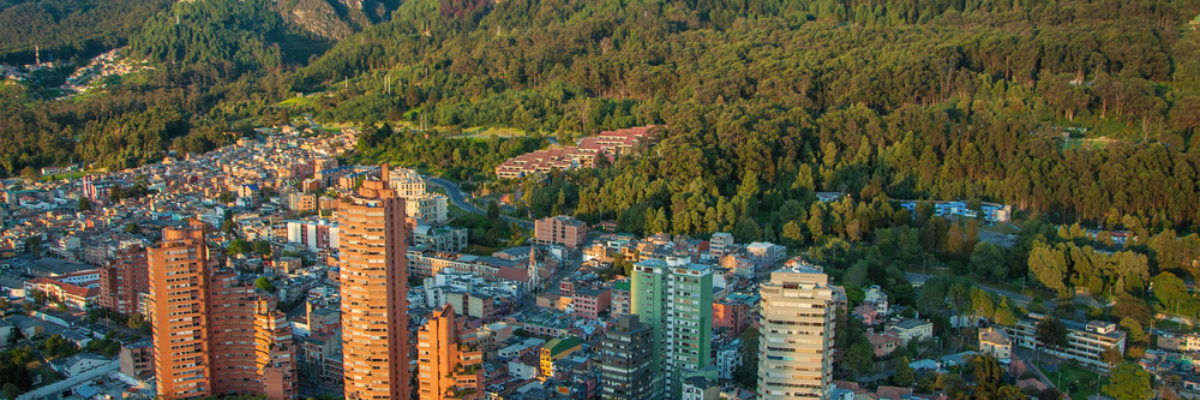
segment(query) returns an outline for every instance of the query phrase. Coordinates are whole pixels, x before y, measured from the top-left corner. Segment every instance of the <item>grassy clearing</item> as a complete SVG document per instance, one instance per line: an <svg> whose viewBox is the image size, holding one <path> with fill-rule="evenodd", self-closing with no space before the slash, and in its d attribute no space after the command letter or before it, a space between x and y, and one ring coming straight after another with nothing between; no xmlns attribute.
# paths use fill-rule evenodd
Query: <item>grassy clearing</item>
<svg viewBox="0 0 1200 400"><path fill-rule="evenodd" d="M1064 362L1058 365L1058 371L1052 373L1046 370L1044 364L1039 366L1043 372L1055 385L1059 386L1059 390L1069 395L1072 400L1087 400L1088 396L1093 396L1099 393L1098 387L1102 387L1108 383L1106 377L1102 377L1095 373L1075 365ZM1100 384L1097 386L1097 379L1100 379Z"/></svg>
<svg viewBox="0 0 1200 400"><path fill-rule="evenodd" d="M285 100L277 104L277 105L281 107L294 108L307 108L313 106L315 102L314 98L310 95L311 96L302 96L292 97Z"/></svg>

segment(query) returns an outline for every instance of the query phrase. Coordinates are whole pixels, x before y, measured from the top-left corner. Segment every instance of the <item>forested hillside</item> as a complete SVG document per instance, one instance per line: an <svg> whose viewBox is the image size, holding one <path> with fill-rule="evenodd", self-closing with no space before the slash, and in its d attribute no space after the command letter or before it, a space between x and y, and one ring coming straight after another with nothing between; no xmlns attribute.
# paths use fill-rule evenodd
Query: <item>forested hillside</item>
<svg viewBox="0 0 1200 400"><path fill-rule="evenodd" d="M1200 301L1181 287L1200 273L1188 257L1200 237L1200 152L1194 137L1200 121L1200 34L1187 22L1200 13L1198 1L817 1L813 2L635 1L507 1L496 3L419 0L403 4L393 19L342 42L293 75L294 92L325 91L317 101L296 106L323 119L373 123L403 119L445 126L510 126L565 141L602 130L648 124L668 124L663 140L640 157L621 157L612 168L570 171L520 182L521 205L535 217L566 212L590 222L613 219L624 232L706 235L716 231L732 232L738 241L770 240L801 249L836 279L852 287L879 284L898 302L934 316L942 312L949 295L959 311L1009 320L1018 311L959 280L928 285L929 300L916 299L904 271L914 265L939 264L955 274L1000 285L1030 279L1052 297L1086 293L1117 303L1112 316L1132 333L1150 322L1150 309ZM924 201L910 213L891 199L992 201L1011 204L1026 223L1010 248L981 240L982 221L938 218ZM439 154L459 154L433 166L412 154L415 135L400 132L385 140L377 133L359 144L362 156L417 164L458 179L492 179L467 152L477 146L470 140L438 141ZM1083 227L1128 230L1132 239L1119 246L1106 234L1090 237ZM820 190L846 193L835 202L816 201ZM1174 312L1195 316L1200 307L1176 307ZM1151 282L1168 290L1146 291Z"/></svg>
<svg viewBox="0 0 1200 400"><path fill-rule="evenodd" d="M1 40L36 39L46 34L72 46L107 50L113 46L129 44L124 56L150 60L155 70L139 73L79 99L57 100L43 93L41 79L61 79L69 72L59 69L34 73L34 82L0 82L0 177L24 172L34 176L37 167L75 162L93 163L95 168L122 168L161 159L169 149L185 152L207 151L250 129L259 119L276 115L265 107L287 96L287 84L282 81L286 73L329 48L333 43L320 25L302 25L342 11L355 21L343 34L382 19L393 5L391 1L355 2L370 9L339 11L330 3L319 9L311 3L279 3L267 0L213 0L167 3L155 10L155 2L138 1L136 6L118 2L59 1L18 3L0 11L0 17L12 19L12 24L0 24L0 30L9 29L13 35L0 35ZM47 19L60 18L57 25L15 23L25 17L37 21L43 13ZM103 42L89 42L92 31L105 32ZM39 42L44 56L54 54L49 42ZM308 16L304 21L294 19L297 14ZM12 44L20 49L29 41Z"/></svg>
<svg viewBox="0 0 1200 400"><path fill-rule="evenodd" d="M149 20L133 44L134 53L150 56L186 84L143 85L177 101L159 108L138 106L139 113L164 112L209 129L277 118L271 105L295 94L325 91L317 102L299 108L325 119L367 122L426 117L441 126L510 126L567 139L609 128L655 123L671 127L659 146L637 162L625 160L612 169L574 173L561 179L562 201L538 201L537 214L556 206L588 220L618 219L626 230L642 231L661 218L673 233L703 233L751 222L777 237L791 220L776 217L786 200L802 200L806 222L813 191L846 191L865 204L883 198L996 200L1061 221L1082 220L1109 227L1124 227L1123 217L1134 215L1147 226L1194 230L1200 218L1196 189L1200 155L1191 137L1200 121L1200 37L1187 23L1200 9L1196 1L806 1L517 1L419 0L403 3L389 21L347 38L308 64L319 41L288 25L261 0L181 3ZM112 120L91 128L97 133L40 140L82 139L73 155L95 161L98 154L129 154L104 165L127 165L151 158L181 132L166 127L147 138L113 140ZM11 126L71 125L68 118L27 109ZM8 174L65 157L24 159L18 151L0 163ZM213 137L180 142L180 149L204 149ZM363 150L383 155L396 141L382 140ZM858 217L862 235L883 212ZM810 227L792 233L813 236Z"/></svg>
<svg viewBox="0 0 1200 400"><path fill-rule="evenodd" d="M1066 221L1078 218L1115 227L1126 214L1142 216L1152 226L1192 227L1200 221L1196 187L1200 156L1191 139L1200 117L1200 35L1186 25L1198 9L1195 1L929 2L840 1L798 2L566 2L506 1L492 6L416 0L401 7L398 18L343 42L297 74L298 92L330 87L349 94L328 109L383 118L392 110L427 109L438 125L504 125L561 135L651 123L669 124L669 133L653 156L606 171L585 172L572 179L580 196L566 196L578 215L590 220L621 218L630 227L642 227L647 210L657 210L674 233L703 233L777 210L785 199L805 198L815 191L846 191L863 198L975 198L1007 202ZM383 93L385 76L393 80L394 94Z"/></svg>
<svg viewBox="0 0 1200 400"><path fill-rule="evenodd" d="M0 0L0 62L16 64L33 63L35 59L35 45L39 48L43 61L72 61L83 60L115 47L124 45L132 34L136 32L147 19L169 6L173 0Z"/></svg>

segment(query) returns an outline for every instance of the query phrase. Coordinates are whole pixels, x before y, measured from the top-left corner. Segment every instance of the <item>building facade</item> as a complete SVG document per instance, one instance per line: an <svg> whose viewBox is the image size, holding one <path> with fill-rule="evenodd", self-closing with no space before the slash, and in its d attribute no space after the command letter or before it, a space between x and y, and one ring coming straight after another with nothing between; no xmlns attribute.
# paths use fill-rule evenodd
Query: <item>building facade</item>
<svg viewBox="0 0 1200 400"><path fill-rule="evenodd" d="M1077 321L1065 320L1059 320L1068 328L1067 345L1061 348L1045 345L1037 340L1037 325L1046 317L1036 313L1030 313L1027 318L1017 322L1014 326L1005 328L1009 336L1017 346L1044 351L1049 354L1067 359L1102 370L1107 370L1109 366L1102 358L1103 353L1110 348L1116 348L1122 355L1125 351L1126 339L1126 333L1118 329L1115 323L1098 321L1092 321L1085 324Z"/></svg>
<svg viewBox="0 0 1200 400"><path fill-rule="evenodd" d="M834 301L827 277L818 266L797 263L771 273L770 279L760 286L761 308L758 377L758 391L762 400L798 399L825 399L832 382L832 355L834 339Z"/></svg>
<svg viewBox="0 0 1200 400"><path fill-rule="evenodd" d="M138 312L139 294L149 292L149 273L146 249L140 246L134 246L118 250L99 270L100 274L100 306L115 311L124 316L132 316Z"/></svg>
<svg viewBox="0 0 1200 400"><path fill-rule="evenodd" d="M193 227L188 229L165 228L163 232L163 242L148 250L150 296L152 300L151 317L155 355L156 385L160 397L176 399L200 398L214 395L211 386L212 377L207 358L210 344L207 333L209 328L205 314L208 295L203 287L211 267L202 227Z"/></svg>
<svg viewBox="0 0 1200 400"><path fill-rule="evenodd" d="M615 324L602 340L600 353L602 357L600 398L606 400L654 400L652 361L652 326L641 323L635 315L623 315L617 319Z"/></svg>
<svg viewBox="0 0 1200 400"><path fill-rule="evenodd" d="M419 400L437 400L458 399L469 400L481 398L483 392L482 351L471 349L459 340L462 328L456 320L453 306L446 305L435 311L418 332L418 370L417 375Z"/></svg>
<svg viewBox="0 0 1200 400"><path fill-rule="evenodd" d="M291 399L298 396L291 329L285 314L276 310L274 297L256 292L252 281L242 279L236 272L221 269L210 259L203 226L194 223L190 228L165 228L161 245L147 250L149 268L151 321L153 327L154 365L159 397L174 399L184 399L231 395L262 395L271 400Z"/></svg>
<svg viewBox="0 0 1200 400"><path fill-rule="evenodd" d="M407 263L405 259L406 237L405 204L386 185L389 170L383 165L381 180L369 179L363 182L357 194L338 200L339 256L345 398L349 400L376 400L408 398L410 392L409 349L407 319Z"/></svg>
<svg viewBox="0 0 1200 400"><path fill-rule="evenodd" d="M659 383L653 386L665 388L667 392L657 394L658 398L680 399L681 387L685 373L706 367L711 363L712 327L712 266L691 263L678 259L647 259L634 264L631 280L631 312L653 327L653 370Z"/></svg>
<svg viewBox="0 0 1200 400"><path fill-rule="evenodd" d="M583 245L587 237L588 231L586 223L566 216L555 216L540 219L535 222L535 228L534 243L545 245L562 245L570 249L576 249Z"/></svg>

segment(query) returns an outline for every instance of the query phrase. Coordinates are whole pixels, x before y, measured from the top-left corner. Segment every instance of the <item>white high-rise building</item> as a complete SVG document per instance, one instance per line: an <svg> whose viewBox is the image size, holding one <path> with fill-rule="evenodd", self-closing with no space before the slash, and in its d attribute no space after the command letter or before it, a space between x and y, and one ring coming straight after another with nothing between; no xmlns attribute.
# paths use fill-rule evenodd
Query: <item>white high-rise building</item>
<svg viewBox="0 0 1200 400"><path fill-rule="evenodd" d="M835 304L827 276L820 267L805 263L796 263L771 273L770 281L763 283L760 289L761 303L761 325L759 349L758 390L762 400L826 399L832 383L832 352L834 341L834 326Z"/></svg>

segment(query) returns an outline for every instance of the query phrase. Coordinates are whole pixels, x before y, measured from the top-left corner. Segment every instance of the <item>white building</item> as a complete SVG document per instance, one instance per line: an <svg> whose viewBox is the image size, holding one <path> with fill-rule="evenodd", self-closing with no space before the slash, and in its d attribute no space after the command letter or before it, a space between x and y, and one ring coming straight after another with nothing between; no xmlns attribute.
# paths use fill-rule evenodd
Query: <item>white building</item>
<svg viewBox="0 0 1200 400"><path fill-rule="evenodd" d="M1036 332L1037 324L1045 317L1040 314L1030 312L1027 319L1022 320L1012 327L1006 327L1006 331L1013 340L1015 345L1031 349L1035 347L1052 355L1072 360L1082 364L1106 371L1108 367L1107 363L1103 361L1102 354L1110 348L1115 348L1124 355L1126 342L1126 333L1116 328L1116 323L1097 321L1092 321L1085 324L1080 322L1067 320L1059 320L1068 328L1067 345L1062 348L1055 348L1038 342Z"/></svg>
<svg viewBox="0 0 1200 400"><path fill-rule="evenodd" d="M718 232L713 234L709 242L709 250L713 257L718 258L733 252L736 247L733 237L730 233Z"/></svg>
<svg viewBox="0 0 1200 400"><path fill-rule="evenodd" d="M428 193L418 196L405 198L406 210L406 216L416 219L423 223L433 225L439 225L448 221L448 215L447 200L446 196L439 194Z"/></svg>
<svg viewBox="0 0 1200 400"><path fill-rule="evenodd" d="M769 280L761 284L760 291L761 323L757 385L761 400L824 399L832 384L832 354L833 348L835 304L827 275L817 266L797 262L788 267L772 272Z"/></svg>
<svg viewBox="0 0 1200 400"><path fill-rule="evenodd" d="M883 291L879 285L871 285L865 292L863 303L873 305L878 316L887 316L890 310L889 305L888 295Z"/></svg>

